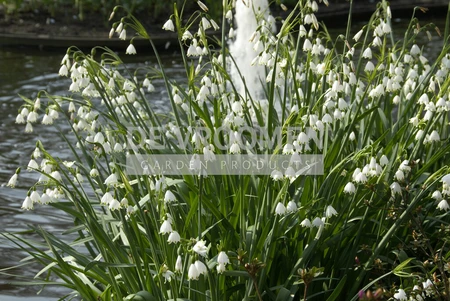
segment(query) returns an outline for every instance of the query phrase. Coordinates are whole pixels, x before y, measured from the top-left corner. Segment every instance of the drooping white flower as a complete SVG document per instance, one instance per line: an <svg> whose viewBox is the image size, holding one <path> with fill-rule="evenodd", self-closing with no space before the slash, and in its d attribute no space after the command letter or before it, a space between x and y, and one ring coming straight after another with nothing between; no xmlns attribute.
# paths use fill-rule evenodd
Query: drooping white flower
<svg viewBox="0 0 450 301"><path fill-rule="evenodd" d="M295 212L297 210L297 206L295 202L291 200L292 201L289 201L287 205L286 210L288 213Z"/></svg>
<svg viewBox="0 0 450 301"><path fill-rule="evenodd" d="M414 44L411 48L410 53L411 55L416 56L420 54L421 52L420 48L416 45L418 44Z"/></svg>
<svg viewBox="0 0 450 301"><path fill-rule="evenodd" d="M68 108L68 112L71 113L75 112L76 110L75 104L71 101L72 102L69 102Z"/></svg>
<svg viewBox="0 0 450 301"><path fill-rule="evenodd" d="M207 273L207 268L205 264L201 261L200 260L196 260L195 263L194 263L197 270L199 274L201 274L206 275Z"/></svg>
<svg viewBox="0 0 450 301"><path fill-rule="evenodd" d="M215 161L216 159L216 157L214 153L214 145L211 144L206 146L203 149L204 159L206 162L211 161Z"/></svg>
<svg viewBox="0 0 450 301"><path fill-rule="evenodd" d="M208 251L208 247L206 245L206 241L202 240L198 241L197 242L194 246L192 250L201 256L204 257L206 257Z"/></svg>
<svg viewBox="0 0 450 301"><path fill-rule="evenodd" d="M179 94L178 93L174 95L173 98L175 104L179 105L183 103L183 101Z"/></svg>
<svg viewBox="0 0 450 301"><path fill-rule="evenodd" d="M60 171L54 171L50 174L51 176L52 177L53 177L55 181L61 182L62 180L61 176L59 172Z"/></svg>
<svg viewBox="0 0 450 301"><path fill-rule="evenodd" d="M113 211L116 210L120 209L120 203L117 199L113 198L110 202L109 205L109 209Z"/></svg>
<svg viewBox="0 0 450 301"><path fill-rule="evenodd" d="M164 265L161 268L161 274L164 278L165 284L167 281L170 282L174 274L173 272L169 270L168 266L166 264L162 264Z"/></svg>
<svg viewBox="0 0 450 301"><path fill-rule="evenodd" d="M187 55L188 57L193 56L197 56L200 54L197 51L197 43L196 39L193 39L187 51Z"/></svg>
<svg viewBox="0 0 450 301"><path fill-rule="evenodd" d="M172 232L173 232L173 230L171 224L169 220L164 220L164 221L161 226L160 229L159 233L162 234L168 234Z"/></svg>
<svg viewBox="0 0 450 301"><path fill-rule="evenodd" d="M202 168L202 163L199 155L198 154L194 154L191 158L189 162L189 169L195 171L199 172Z"/></svg>
<svg viewBox="0 0 450 301"><path fill-rule="evenodd" d="M208 12L208 7L202 2L198 0L197 3L201 9L205 12Z"/></svg>
<svg viewBox="0 0 450 301"><path fill-rule="evenodd" d="M47 204L51 202L52 202L52 198L49 194L45 193L44 192L41 196L41 203L43 204Z"/></svg>
<svg viewBox="0 0 450 301"><path fill-rule="evenodd" d="M135 213L135 211L134 207L130 205L131 206L128 206L126 211L128 216L129 216Z"/></svg>
<svg viewBox="0 0 450 301"><path fill-rule="evenodd" d="M439 190L435 190L437 191L434 191L431 197L436 200L438 201L442 200L442 195L440 191Z"/></svg>
<svg viewBox="0 0 450 301"><path fill-rule="evenodd" d="M440 141L440 137L439 133L435 130L433 130L429 137L428 141L431 142L436 142Z"/></svg>
<svg viewBox="0 0 450 301"><path fill-rule="evenodd" d="M425 93L423 94L422 94L418 101L418 103L422 105L426 105L429 104L429 98L427 94Z"/></svg>
<svg viewBox="0 0 450 301"><path fill-rule="evenodd" d="M387 34L391 32L391 28L389 24L384 22L383 21L382 28L383 33Z"/></svg>
<svg viewBox="0 0 450 301"><path fill-rule="evenodd" d="M32 210L33 208L33 203L30 197L31 196L27 196L24 201L21 208L25 210Z"/></svg>
<svg viewBox="0 0 450 301"><path fill-rule="evenodd" d="M180 255L178 255L175 265L175 271L177 272L181 272L183 268L182 261L182 259Z"/></svg>
<svg viewBox="0 0 450 301"><path fill-rule="evenodd" d="M100 201L101 205L109 205L112 200L114 199L110 192L106 192L102 197Z"/></svg>
<svg viewBox="0 0 450 301"><path fill-rule="evenodd" d="M30 197L32 202L35 203L40 203L40 196L38 192L34 190L31 194Z"/></svg>
<svg viewBox="0 0 450 301"><path fill-rule="evenodd" d="M407 296L405 291L403 289L399 289L397 293L394 294L394 298L401 301L406 300L407 300Z"/></svg>
<svg viewBox="0 0 450 301"><path fill-rule="evenodd" d="M367 182L367 178L365 174L366 173L360 172L355 176L355 179L354 177L355 182L360 183L365 183Z"/></svg>
<svg viewBox="0 0 450 301"><path fill-rule="evenodd" d="M114 173L112 174L106 178L104 184L110 186L114 186L118 184L119 183L118 180L117 175Z"/></svg>
<svg viewBox="0 0 450 301"><path fill-rule="evenodd" d="M352 131L349 136L349 140L351 141L355 141L356 137L355 133Z"/></svg>
<svg viewBox="0 0 450 301"><path fill-rule="evenodd" d="M122 29L124 30L121 30L119 37L119 39L124 40L126 40L126 29Z"/></svg>
<svg viewBox="0 0 450 301"><path fill-rule="evenodd" d="M404 173L403 171L399 169L395 174L394 177L396 179L399 181L403 181L405 177Z"/></svg>
<svg viewBox="0 0 450 301"><path fill-rule="evenodd" d="M40 151L39 147L36 147L33 152L33 158L40 158L42 154L41 153L41 149Z"/></svg>
<svg viewBox="0 0 450 301"><path fill-rule="evenodd" d="M370 162L368 167L369 167L368 175L371 176L377 176L381 174L382 170L381 166L379 165L374 157L371 157Z"/></svg>
<svg viewBox="0 0 450 301"><path fill-rule="evenodd" d="M112 27L109 32L108 38L109 36L110 40L113 36L115 31L114 27Z"/></svg>
<svg viewBox="0 0 450 301"><path fill-rule="evenodd" d="M102 132L97 132L94 137L94 138L93 142L96 143L103 144L105 142L105 138Z"/></svg>
<svg viewBox="0 0 450 301"><path fill-rule="evenodd" d="M165 30L170 31L175 31L175 28L172 20L170 19L168 20L164 23L164 24L162 28Z"/></svg>
<svg viewBox="0 0 450 301"><path fill-rule="evenodd" d="M218 274L222 274L225 270L226 272L226 265L222 263L219 263L216 267L217 272Z"/></svg>
<svg viewBox="0 0 450 301"><path fill-rule="evenodd" d="M400 194L401 196L401 187L399 183L397 182L393 182L390 186L391 192L394 197L396 194Z"/></svg>
<svg viewBox="0 0 450 301"><path fill-rule="evenodd" d="M8 187L14 188L17 182L18 175L16 172L9 180L7 184Z"/></svg>
<svg viewBox="0 0 450 301"><path fill-rule="evenodd" d="M409 124L410 122L413 126L417 126L418 125L420 120L419 119L417 116L415 116L409 119Z"/></svg>
<svg viewBox="0 0 450 301"><path fill-rule="evenodd" d="M386 155L382 155L380 159L380 164L382 167L386 166L389 162L389 161Z"/></svg>
<svg viewBox="0 0 450 301"><path fill-rule="evenodd" d="M124 25L122 22L120 23L119 24L115 30L116 33L120 34L120 33L123 29Z"/></svg>
<svg viewBox="0 0 450 301"><path fill-rule="evenodd" d="M345 186L344 188L344 192L350 194L354 194L356 192L356 188L354 184L352 182L348 182Z"/></svg>
<svg viewBox="0 0 450 301"><path fill-rule="evenodd" d="M318 228L325 225L324 224L324 223L322 219L318 217L316 217L312 222L312 226L314 226Z"/></svg>
<svg viewBox="0 0 450 301"><path fill-rule="evenodd" d="M126 198L122 198L122 200L120 202L120 207L123 208L127 208L129 204L128 201L128 199Z"/></svg>
<svg viewBox="0 0 450 301"><path fill-rule="evenodd" d="M404 172L409 172L411 171L411 167L409 165L409 160L406 160L402 161L402 162L399 167L399 170L402 170Z"/></svg>
<svg viewBox="0 0 450 301"><path fill-rule="evenodd" d="M363 30L362 29L356 33L353 38L355 41L356 42L359 40L363 33Z"/></svg>
<svg viewBox="0 0 450 301"><path fill-rule="evenodd" d="M231 9L227 11L225 17L228 21L231 21L233 17L233 12Z"/></svg>
<svg viewBox="0 0 450 301"><path fill-rule="evenodd" d="M61 66L58 73L61 76L66 76L67 78L68 74L68 69L66 65L64 64L62 65Z"/></svg>
<svg viewBox="0 0 450 301"><path fill-rule="evenodd" d="M382 41L380 37L379 36L375 36L372 43L373 46L378 47L382 45Z"/></svg>
<svg viewBox="0 0 450 301"><path fill-rule="evenodd" d="M277 170L273 170L270 177L275 181L277 181L283 179L283 174L282 172Z"/></svg>
<svg viewBox="0 0 450 301"><path fill-rule="evenodd" d="M134 45L130 43L126 50L126 54L133 55L137 53Z"/></svg>
<svg viewBox="0 0 450 301"><path fill-rule="evenodd" d="M161 191L165 190L167 186L165 177L162 177L158 179L155 183L155 190L157 191Z"/></svg>
<svg viewBox="0 0 450 301"><path fill-rule="evenodd" d="M16 118L15 123L20 124L25 124L26 122L24 116L22 114L18 114Z"/></svg>
<svg viewBox="0 0 450 301"><path fill-rule="evenodd" d="M188 271L188 279L191 280L198 280L200 274L195 265L196 264L191 264Z"/></svg>
<svg viewBox="0 0 450 301"><path fill-rule="evenodd" d="M341 112L339 109L335 109L333 113L333 117L337 120L342 120L340 119L344 118L345 113Z"/></svg>
<svg viewBox="0 0 450 301"><path fill-rule="evenodd" d="M181 237L180 236L178 232L176 231L174 231L170 233L167 241L170 245L172 243L176 243L180 242Z"/></svg>
<svg viewBox="0 0 450 301"><path fill-rule="evenodd" d="M370 72L374 71L375 67L373 63L370 61L368 61L365 66L364 71L366 72Z"/></svg>
<svg viewBox="0 0 450 301"><path fill-rule="evenodd" d="M328 205L325 212L325 216L328 218L338 214L336 210L331 206L333 205Z"/></svg>
<svg viewBox="0 0 450 301"><path fill-rule="evenodd" d="M338 109L342 111L346 111L344 110L348 109L348 104L343 98L339 98L338 103Z"/></svg>
<svg viewBox="0 0 450 301"><path fill-rule="evenodd" d="M309 39L305 39L303 46L303 51L307 52L311 50L312 49L312 45Z"/></svg>
<svg viewBox="0 0 450 301"><path fill-rule="evenodd" d="M230 153L233 154L239 154L241 151L239 144L235 141L236 142L233 142L229 150Z"/></svg>
<svg viewBox="0 0 450 301"><path fill-rule="evenodd" d="M307 227L308 228L312 227L311 221L307 218L306 218L299 224L303 227Z"/></svg>
<svg viewBox="0 0 450 301"><path fill-rule="evenodd" d="M219 252L217 259L217 262L220 264L225 264L225 265L230 263L228 255L223 251Z"/></svg>
<svg viewBox="0 0 450 301"><path fill-rule="evenodd" d="M210 28L212 27L210 26L212 26L210 22L207 18L203 17L202 18L201 23L204 30L206 30Z"/></svg>
<svg viewBox="0 0 450 301"><path fill-rule="evenodd" d="M446 103L445 99L441 97L441 99L440 97L436 103L436 108L438 112L447 111L448 109L447 103Z"/></svg>
<svg viewBox="0 0 450 301"><path fill-rule="evenodd" d="M26 117L29 113L29 109L27 107L23 107L20 114L24 117Z"/></svg>
<svg viewBox="0 0 450 301"><path fill-rule="evenodd" d="M176 198L174 194L169 190L168 189L165 193L164 200L165 203L170 203L177 200L176 199Z"/></svg>
<svg viewBox="0 0 450 301"><path fill-rule="evenodd" d="M352 176L353 181L355 181L356 177L360 172L361 174L361 170L360 168L356 168L353 173Z"/></svg>
<svg viewBox="0 0 450 301"><path fill-rule="evenodd" d="M362 55L363 58L371 59L372 57L372 52L370 48L371 47L367 47L364 51Z"/></svg>
<svg viewBox="0 0 450 301"><path fill-rule="evenodd" d="M52 119L51 115L47 114L45 114L42 120L42 124L49 125L53 124L53 117Z"/></svg>
<svg viewBox="0 0 450 301"><path fill-rule="evenodd" d="M94 169L91 169L90 174L91 177L97 177L99 174L98 170L96 168L92 168Z"/></svg>
<svg viewBox="0 0 450 301"><path fill-rule="evenodd" d="M443 199L438 203L437 208L439 208L441 210L448 211L446 210L450 209L450 207L448 203L445 199Z"/></svg>
<svg viewBox="0 0 450 301"><path fill-rule="evenodd" d="M117 153L120 152L124 151L123 150L123 147L120 143L116 142L114 146L113 151Z"/></svg>
<svg viewBox="0 0 450 301"><path fill-rule="evenodd" d="M400 97L401 96L397 95L395 97L394 95L393 101L392 99L393 104L398 105L400 102Z"/></svg>
<svg viewBox="0 0 450 301"><path fill-rule="evenodd" d="M282 215L286 214L286 210L287 210L285 206L280 202L279 201L275 209L275 214L278 215Z"/></svg>
<svg viewBox="0 0 450 301"><path fill-rule="evenodd" d="M322 122L325 124L329 124L333 122L333 120L331 116L328 113L326 114L322 117Z"/></svg>
<svg viewBox="0 0 450 301"><path fill-rule="evenodd" d="M442 177L441 182L443 182L445 185L450 186L450 174L446 174L446 175Z"/></svg>
<svg viewBox="0 0 450 301"><path fill-rule="evenodd" d="M422 282L423 289L427 291L428 290L431 288L431 290L434 286L433 282L429 279L428 279L424 282Z"/></svg>
<svg viewBox="0 0 450 301"><path fill-rule="evenodd" d="M183 40L181 41L189 40L187 39L192 39L193 37L193 36L190 31L186 30L183 34L181 39Z"/></svg>
<svg viewBox="0 0 450 301"><path fill-rule="evenodd" d="M433 112L429 110L424 112L426 113L425 114L423 118L424 121L428 121L432 119L433 115Z"/></svg>

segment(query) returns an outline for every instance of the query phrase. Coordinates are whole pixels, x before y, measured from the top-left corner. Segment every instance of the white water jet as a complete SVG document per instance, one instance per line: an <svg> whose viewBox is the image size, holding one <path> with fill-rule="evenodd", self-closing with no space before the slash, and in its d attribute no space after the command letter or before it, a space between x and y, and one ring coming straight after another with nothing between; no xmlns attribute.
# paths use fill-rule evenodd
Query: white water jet
<svg viewBox="0 0 450 301"><path fill-rule="evenodd" d="M263 83L265 83L266 72L264 66L257 63L252 66L252 62L259 53L265 49L260 41L259 43L260 33L256 30L261 23L270 24L274 22L263 22L270 19L268 0L237 0L236 2L234 19L236 28L235 31L235 40L230 42L229 49L234 62L231 61L230 72L233 82L241 96L247 99L248 94L254 99L258 100L264 98ZM274 25L270 25L272 32Z"/></svg>

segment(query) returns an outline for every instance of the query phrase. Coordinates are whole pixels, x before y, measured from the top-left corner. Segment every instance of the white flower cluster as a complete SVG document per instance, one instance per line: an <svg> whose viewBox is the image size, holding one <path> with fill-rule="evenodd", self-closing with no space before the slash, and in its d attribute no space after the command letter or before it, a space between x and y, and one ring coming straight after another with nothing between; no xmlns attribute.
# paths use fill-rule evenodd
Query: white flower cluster
<svg viewBox="0 0 450 301"><path fill-rule="evenodd" d="M435 284L429 279L425 280L421 285L415 284L410 293L409 299L408 300L408 295L404 289L398 289L394 295L393 296L396 300L400 300L421 301L428 300L428 298L432 298L435 294Z"/></svg>
<svg viewBox="0 0 450 301"><path fill-rule="evenodd" d="M442 188L441 190L437 190L433 192L431 198L432 198L437 202L438 202L437 208L443 211L446 211L450 209L450 206L448 202L445 198L449 196L450 196L450 174L446 174L448 175L443 176L441 180L442 184Z"/></svg>
<svg viewBox="0 0 450 301"><path fill-rule="evenodd" d="M349 194L353 194L356 192L356 188L355 184L364 184L371 178L380 176L383 170L383 167L387 165L389 162L388 158L384 154L380 158L378 163L376 157L371 157L368 164L365 165L362 170L360 168L356 168L353 172L352 177L352 182L347 183L344 188L344 192Z"/></svg>

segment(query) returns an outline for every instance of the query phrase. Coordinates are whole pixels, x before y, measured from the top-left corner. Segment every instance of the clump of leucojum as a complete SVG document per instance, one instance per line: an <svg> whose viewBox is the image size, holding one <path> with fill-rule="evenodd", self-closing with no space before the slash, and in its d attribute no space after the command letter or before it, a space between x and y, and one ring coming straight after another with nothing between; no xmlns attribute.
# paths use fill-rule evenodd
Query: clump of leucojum
<svg viewBox="0 0 450 301"><path fill-rule="evenodd" d="M79 233L79 239L70 244L42 229L34 229L48 242L51 253L31 248L34 258L46 267L41 271L60 278L64 285L86 300L154 300L177 300L268 300L316 297L331 300L391 298L401 300L443 299L449 292L447 244L450 185L448 129L450 55L448 41L448 24L444 32L442 50L434 60L427 59L425 37L433 35L434 25L421 26L414 16L402 39L394 38L388 2L382 1L369 22L356 32L351 31L351 16L345 34L332 37L314 14L323 3L307 0L301 0L274 32L275 19L262 7L263 1L245 1L252 9L257 26L248 41L255 52L250 64L265 72L255 86L238 76L244 74L228 46L237 33L233 16L235 1L224 1L223 20L219 23L209 17L207 6L199 1L199 9L186 22L177 5L162 29L176 32L186 75L182 83L167 77L150 35L133 16L126 16L114 23L110 34L126 39L135 31L126 54L140 53L133 43L135 36L146 38L155 51L159 69L130 73L116 53L97 47L90 55L71 47L61 62L60 75L71 78L70 96L55 96L41 91L35 101L27 99L15 121L25 124L25 132L32 132L34 123L49 125L66 121L71 131L63 133L73 158L65 161L53 156L39 141L26 169L39 173L39 181L30 188L22 209L32 209L38 203L49 204L75 217L75 226L71 233ZM297 174L294 169L275 170L269 175L214 175L198 174L175 176L153 174L129 175L124 164L130 156L162 153L153 145L165 145L164 152L188 154L195 162L200 155L213 162L218 155L245 154L281 154L295 158L307 154L323 154L324 173L317 175ZM154 82L162 79L168 94L171 113L162 115L152 105ZM247 128L264 129L268 138L252 144ZM8 236L26 250L34 246L13 233ZM282 144L272 145L267 142L277 134L276 129L281 129ZM19 168L7 185L14 187L24 169ZM149 133L155 126L163 133L156 138ZM185 137L186 145L179 146L176 137ZM122 9L116 8L111 18L117 18ZM221 38L212 39L209 34L221 33ZM293 139L289 139L291 128L297 129ZM211 139L220 127L219 140ZM208 129L212 135L208 136L198 128ZM235 68L237 76L228 71Z"/></svg>

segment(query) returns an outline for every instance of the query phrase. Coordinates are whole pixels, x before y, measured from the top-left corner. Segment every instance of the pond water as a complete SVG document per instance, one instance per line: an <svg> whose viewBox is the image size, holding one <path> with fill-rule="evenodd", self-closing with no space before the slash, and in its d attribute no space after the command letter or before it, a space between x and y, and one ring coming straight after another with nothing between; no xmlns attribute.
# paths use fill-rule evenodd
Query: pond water
<svg viewBox="0 0 450 301"><path fill-rule="evenodd" d="M46 90L53 94L66 95L70 81L62 79L57 74L61 58L64 54L64 50L41 52L31 48L17 49L0 48L0 222L0 232L26 230L29 224L39 225L59 234L71 224L70 220L48 206L36 206L34 211L24 211L20 209L22 203L27 193L27 188L34 184L37 178L32 174L22 171L16 190L4 187L18 166L27 166L35 141L42 140L45 146L52 145L51 151L64 154L64 144L56 138L56 132L49 127L36 126L33 134L24 134L24 125L15 125L15 119L19 109L23 102L18 94L34 99L40 90ZM49 287L44 289L39 297L35 297L40 288L8 284L14 278L0 274L0 300L27 300L31 301L56 300L62 293L61 289ZM0 269L9 266L17 264L26 254L0 236ZM162 58L170 78L181 78L184 70L179 62L179 56L167 54ZM127 63L131 68L145 64L152 66L156 64L156 60L150 56L138 56L136 57L127 57ZM168 98L161 82L155 82L155 87L161 92L155 92L154 103L156 107L164 107ZM26 267L21 269L11 271L12 274L17 274L27 277L33 277L38 270ZM432 51L440 50L441 44L435 33L432 42L426 49ZM428 53L430 60L437 53Z"/></svg>

